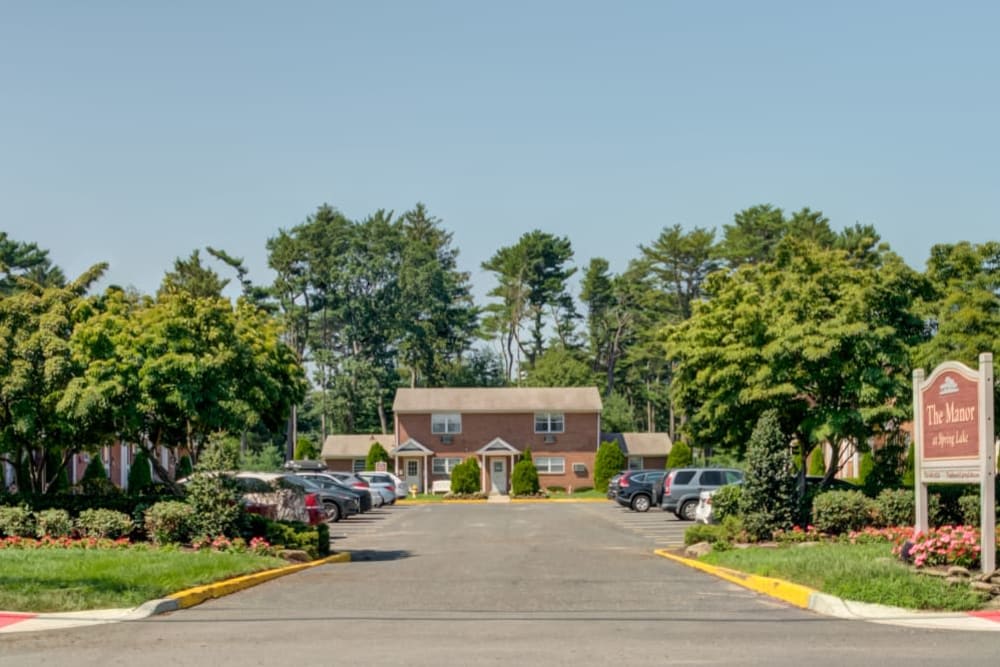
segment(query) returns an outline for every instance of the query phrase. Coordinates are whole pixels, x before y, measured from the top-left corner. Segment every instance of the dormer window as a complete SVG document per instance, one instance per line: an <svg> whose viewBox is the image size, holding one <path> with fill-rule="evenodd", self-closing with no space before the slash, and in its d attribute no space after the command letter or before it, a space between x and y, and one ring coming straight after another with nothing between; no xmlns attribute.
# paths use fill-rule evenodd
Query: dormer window
<svg viewBox="0 0 1000 667"><path fill-rule="evenodd" d="M564 433L564 414L551 412L535 413L535 425L534 429L535 433L545 434Z"/></svg>
<svg viewBox="0 0 1000 667"><path fill-rule="evenodd" d="M431 430L433 434L448 435L461 433L461 413L433 413L431 416Z"/></svg>

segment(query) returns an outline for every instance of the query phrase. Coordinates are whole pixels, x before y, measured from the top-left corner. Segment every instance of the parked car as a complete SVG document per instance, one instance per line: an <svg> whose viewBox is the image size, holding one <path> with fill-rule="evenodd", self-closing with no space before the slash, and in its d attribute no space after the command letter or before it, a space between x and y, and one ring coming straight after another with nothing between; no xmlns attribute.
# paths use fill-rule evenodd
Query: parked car
<svg viewBox="0 0 1000 667"><path fill-rule="evenodd" d="M373 506L381 505L381 496L374 494L363 488L355 488L331 474L326 472L297 472L296 475L312 482L325 489L334 489L357 496L361 513L371 510ZM377 504L373 503L376 496L379 500Z"/></svg>
<svg viewBox="0 0 1000 667"><path fill-rule="evenodd" d="M715 489L723 485L741 482L743 478L743 472L737 469L725 468L679 468L671 471L662 481L662 493L660 503L661 508L666 511L672 511L680 519L691 521L695 519L695 511L702 491Z"/></svg>
<svg viewBox="0 0 1000 667"><path fill-rule="evenodd" d="M368 481L353 473L338 471L327 471L326 474L336 478L350 487L356 489L369 491L372 499L374 507L380 507L386 502L385 495L372 488Z"/></svg>
<svg viewBox="0 0 1000 667"><path fill-rule="evenodd" d="M634 511L644 512L657 503L659 499L662 482L668 471L662 469L625 471L619 478L615 498L618 503L629 508Z"/></svg>
<svg viewBox="0 0 1000 667"><path fill-rule="evenodd" d="M324 488L294 473L282 473L283 483L298 487L304 493L316 494L326 514L327 521L336 522L360 512L360 502L356 494L350 494L343 490L332 488Z"/></svg>
<svg viewBox="0 0 1000 667"><path fill-rule="evenodd" d="M615 499L618 488L618 483L622 476L628 471L621 471L613 475L609 480L606 494L608 499Z"/></svg>
<svg viewBox="0 0 1000 667"><path fill-rule="evenodd" d="M384 473L368 471L358 472L357 475L369 483L370 488L377 490L381 493L385 494L386 499L389 504L394 504L397 498L396 489L396 484L388 473Z"/></svg>
<svg viewBox="0 0 1000 667"><path fill-rule="evenodd" d="M377 474L387 476L391 481L393 485L392 490L397 500L398 499L402 498L404 499L409 495L409 487L407 483L392 472L365 471L365 475L369 474L373 475Z"/></svg>
<svg viewBox="0 0 1000 667"><path fill-rule="evenodd" d="M233 475L233 479L240 490L243 503L248 512L261 515L276 520L299 521L313 525L323 522L326 518L318 491L308 491L297 485L286 481L290 475L282 473L241 472Z"/></svg>

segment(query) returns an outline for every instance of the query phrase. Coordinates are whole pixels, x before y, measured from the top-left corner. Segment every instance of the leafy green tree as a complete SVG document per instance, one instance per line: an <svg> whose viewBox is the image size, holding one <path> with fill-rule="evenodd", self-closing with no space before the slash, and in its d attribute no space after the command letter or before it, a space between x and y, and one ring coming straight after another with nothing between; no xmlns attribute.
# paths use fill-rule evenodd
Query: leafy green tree
<svg viewBox="0 0 1000 667"><path fill-rule="evenodd" d="M576 353L558 345L549 348L536 358L534 365L525 370L523 386L544 387L572 387L593 386L595 378L589 366Z"/></svg>
<svg viewBox="0 0 1000 667"><path fill-rule="evenodd" d="M859 464L858 479L862 486L865 486L868 479L874 469L875 465L874 457L870 451L866 451L861 454Z"/></svg>
<svg viewBox="0 0 1000 667"><path fill-rule="evenodd" d="M445 370L445 378L444 385L450 387L499 387L508 386L502 361L499 355L490 349L475 349L460 359L453 360Z"/></svg>
<svg viewBox="0 0 1000 667"><path fill-rule="evenodd" d="M296 445L295 454L295 460L315 460L319 458L319 449L314 441L309 436L300 436Z"/></svg>
<svg viewBox="0 0 1000 667"><path fill-rule="evenodd" d="M636 421L634 411L631 405L625 397L617 393L613 393L604 399L601 417L601 425L602 431L611 433L632 432L636 431Z"/></svg>
<svg viewBox="0 0 1000 667"><path fill-rule="evenodd" d="M391 460L391 458L388 452L380 442L376 441L370 447L366 459L366 470L375 470L378 463L384 463L388 465Z"/></svg>
<svg viewBox="0 0 1000 667"><path fill-rule="evenodd" d="M747 452L746 467L743 489L740 499L740 513L749 536L756 541L770 539L774 530L785 530L792 527L796 513L796 483L789 438L781 430L777 411L769 410L760 417L751 436Z"/></svg>
<svg viewBox="0 0 1000 667"><path fill-rule="evenodd" d="M627 459L616 441L602 441L596 454L594 472L595 488L600 489L606 488L612 476L625 469L627 465Z"/></svg>
<svg viewBox="0 0 1000 667"><path fill-rule="evenodd" d="M734 272L713 274L706 283L711 298L697 306L692 318L670 329L668 352L676 363L672 392L687 414L685 430L694 441L718 443L721 449L738 455L748 439L747 424L753 424L767 408L779 408L784 432L793 434L803 460L817 443L826 442L833 450L831 460L839 460L839 448L845 441L863 449L873 434L909 418L910 369L909 348L924 336L923 324L913 308L923 282L897 255L882 250L876 261L861 260L840 249L823 249L812 243L791 238L778 247L774 260L744 266ZM832 465L826 475L831 476L837 471Z"/></svg>
<svg viewBox="0 0 1000 667"><path fill-rule="evenodd" d="M1000 328L1000 241L977 244L962 242L955 244L939 244L932 248L926 274L933 288L921 306L933 335L915 349L915 364L929 372L942 362L950 360L958 361L977 369L979 354L986 352L992 353L995 359L1000 358L1000 337L996 336ZM1000 379L994 382L994 405L1000 404ZM995 434L1000 435L1000 428L994 419Z"/></svg>
<svg viewBox="0 0 1000 667"><path fill-rule="evenodd" d="M782 210L769 204L764 204L745 209L735 214L733 225L723 225L723 238L719 246L719 255L732 267L765 262L773 259L775 249L786 233L788 225Z"/></svg>
<svg viewBox="0 0 1000 667"><path fill-rule="evenodd" d="M690 466L693 462L693 453L691 447L682 440L674 442L668 455L666 463L666 468L678 468Z"/></svg>
<svg viewBox="0 0 1000 667"><path fill-rule="evenodd" d="M809 464L808 474L815 476L825 476L826 472L826 468L823 450L821 447L817 447L808 458Z"/></svg>
<svg viewBox="0 0 1000 667"><path fill-rule="evenodd" d="M514 466L512 473L512 491L514 495L533 495L538 493L540 488L538 473L532 459L530 449L526 447L520 459Z"/></svg>
<svg viewBox="0 0 1000 667"><path fill-rule="evenodd" d="M248 449L240 454L239 461L239 469L249 471L271 472L280 469L285 461L282 450L279 446L272 443L267 443L260 447L253 449Z"/></svg>
<svg viewBox="0 0 1000 667"><path fill-rule="evenodd" d="M85 292L104 273L107 265L96 265L65 287L45 287L35 284L0 300L0 461L11 463L19 473L18 489L42 494L54 486L74 453L93 447L96 442L86 423L69 418L57 408L59 399L70 384L83 370L73 355L69 341L75 329L91 315ZM50 452L58 455L55 460L49 458Z"/></svg>

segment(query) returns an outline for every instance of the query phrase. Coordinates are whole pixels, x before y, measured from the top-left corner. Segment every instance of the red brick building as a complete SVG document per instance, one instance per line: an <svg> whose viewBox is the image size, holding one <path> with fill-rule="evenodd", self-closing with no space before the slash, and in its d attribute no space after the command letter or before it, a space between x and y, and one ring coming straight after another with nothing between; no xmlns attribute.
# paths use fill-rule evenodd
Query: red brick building
<svg viewBox="0 0 1000 667"><path fill-rule="evenodd" d="M452 468L469 457L476 457L482 470L482 489L490 493L508 494L512 469L526 447L530 448L542 487L578 488L593 485L594 458L601 439L600 418L602 403L597 388L451 388L398 390L394 404L394 445L389 453L394 457L396 474L421 491L431 489L434 481L449 480Z"/></svg>

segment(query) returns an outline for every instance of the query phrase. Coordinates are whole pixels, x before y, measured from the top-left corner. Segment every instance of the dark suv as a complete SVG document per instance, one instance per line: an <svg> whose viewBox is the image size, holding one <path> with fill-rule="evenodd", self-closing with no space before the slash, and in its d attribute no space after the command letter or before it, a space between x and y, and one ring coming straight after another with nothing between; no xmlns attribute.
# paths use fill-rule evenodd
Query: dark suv
<svg viewBox="0 0 1000 667"><path fill-rule="evenodd" d="M660 502L661 509L674 512L679 519L693 521L696 508L698 504L700 492L717 488L729 484L742 482L743 474L742 470L727 468L679 468L671 471L662 481L662 494Z"/></svg>
<svg viewBox="0 0 1000 667"><path fill-rule="evenodd" d="M653 470L648 469L627 471L622 474L618 481L615 497L618 503L635 511L644 512L659 501L662 482L668 471L663 469Z"/></svg>

